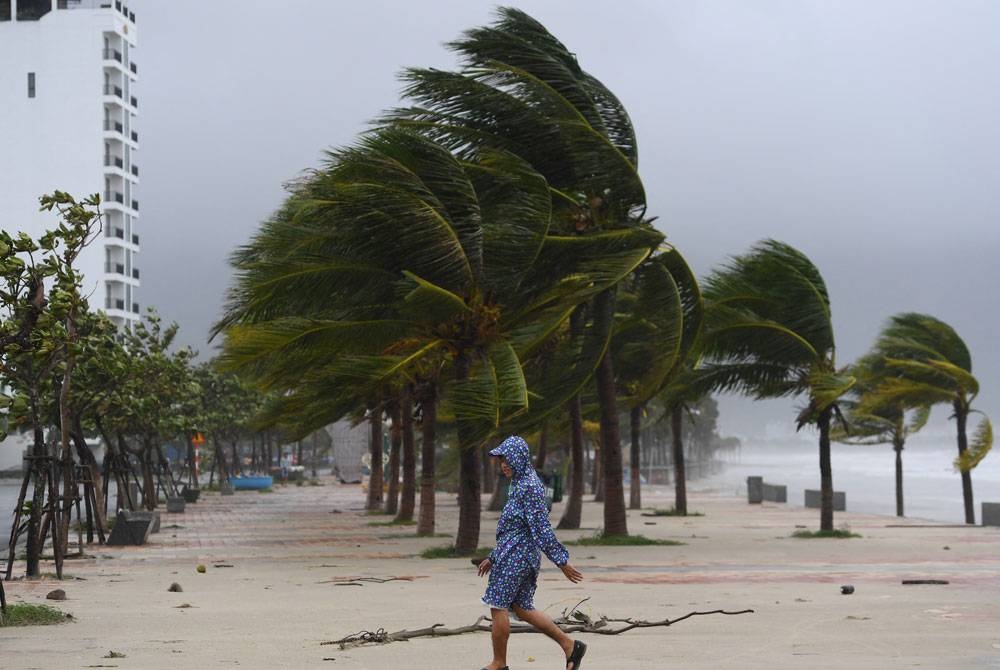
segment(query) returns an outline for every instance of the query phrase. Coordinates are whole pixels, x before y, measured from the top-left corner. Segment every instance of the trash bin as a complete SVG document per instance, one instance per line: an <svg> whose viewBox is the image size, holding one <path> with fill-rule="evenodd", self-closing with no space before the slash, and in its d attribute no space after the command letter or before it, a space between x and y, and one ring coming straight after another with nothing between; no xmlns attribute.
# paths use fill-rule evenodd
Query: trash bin
<svg viewBox="0 0 1000 670"><path fill-rule="evenodd" d="M560 473L552 473L551 477L552 497L552 502L555 503L561 502L563 498L563 475Z"/></svg>
<svg viewBox="0 0 1000 670"><path fill-rule="evenodd" d="M554 501L553 476L552 473L547 473L536 469L536 473L543 484L544 488L546 502L548 511L551 511L552 505Z"/></svg>

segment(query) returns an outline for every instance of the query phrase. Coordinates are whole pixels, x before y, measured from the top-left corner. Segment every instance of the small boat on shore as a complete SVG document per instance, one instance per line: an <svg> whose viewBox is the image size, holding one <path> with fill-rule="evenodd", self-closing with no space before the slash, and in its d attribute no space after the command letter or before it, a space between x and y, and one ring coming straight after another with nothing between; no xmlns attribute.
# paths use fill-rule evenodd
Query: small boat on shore
<svg viewBox="0 0 1000 670"><path fill-rule="evenodd" d="M258 490L271 488L273 484L273 477L266 475L257 475L253 476L238 476L230 477L230 482L234 490Z"/></svg>

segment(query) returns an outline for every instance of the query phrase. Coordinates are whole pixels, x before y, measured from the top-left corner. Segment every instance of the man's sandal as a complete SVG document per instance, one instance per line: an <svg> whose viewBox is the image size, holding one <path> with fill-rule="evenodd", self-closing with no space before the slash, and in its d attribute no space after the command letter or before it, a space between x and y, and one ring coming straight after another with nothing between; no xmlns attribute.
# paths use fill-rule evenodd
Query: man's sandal
<svg viewBox="0 0 1000 670"><path fill-rule="evenodd" d="M587 645L580 641L576 640L574 643L573 650L570 656L566 660L567 668L571 662L572 664L572 670L579 670L582 661L587 649Z"/></svg>

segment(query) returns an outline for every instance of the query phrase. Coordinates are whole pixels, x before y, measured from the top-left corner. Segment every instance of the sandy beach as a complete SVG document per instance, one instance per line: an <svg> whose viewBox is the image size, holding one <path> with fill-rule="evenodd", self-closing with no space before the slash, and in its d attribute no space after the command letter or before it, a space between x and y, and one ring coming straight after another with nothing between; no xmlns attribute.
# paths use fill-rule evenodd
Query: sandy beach
<svg viewBox="0 0 1000 670"><path fill-rule="evenodd" d="M68 668L481 668L489 658L489 636L479 633L342 650L323 643L361 630L419 628L438 623L451 627L472 624L485 609L478 602L484 585L467 559L426 560L417 556L425 547L447 545L449 537L415 538L412 527L371 526L388 518L364 513L361 489L324 478L322 486L278 487L272 493L240 492L229 498L210 493L182 514L163 514L162 530L141 548L89 547L85 558L67 561L68 581L6 582L9 601L44 603L50 589L65 588L68 600L54 604L74 618L63 626L0 629L0 667L12 670ZM817 528L819 512L780 504L749 505L736 498L696 490L688 506L705 516L652 518L630 511L630 532L684 542L681 546L625 547L570 547L572 562L586 574L583 584L573 585L544 563L535 604L555 614L589 596L582 610L590 614L658 620L704 610L754 610L754 614L694 617L670 627L631 631L619 636L584 636L591 648L581 670L679 668L1000 668L1000 528L971 527L840 512L835 520L863 537L846 540L791 539L797 527ZM557 647L540 635L513 636L508 659L511 668L563 668ZM451 535L458 524L454 497L440 494L437 530ZM583 530L558 533L564 541L592 534L600 526L601 506L587 502ZM644 491L646 507L669 507L671 491L665 488ZM481 545L491 545L497 513L484 513ZM337 585L350 577L409 577L401 581ZM903 586L904 579L948 580L948 585ZM843 584L854 585L854 595L841 595ZM168 592L171 582L180 583L183 592Z"/></svg>

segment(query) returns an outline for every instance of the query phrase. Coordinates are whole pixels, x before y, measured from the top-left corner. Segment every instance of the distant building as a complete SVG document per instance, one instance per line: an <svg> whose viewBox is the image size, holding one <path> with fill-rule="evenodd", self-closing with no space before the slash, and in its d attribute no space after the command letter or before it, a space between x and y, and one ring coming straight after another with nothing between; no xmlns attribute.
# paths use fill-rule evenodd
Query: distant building
<svg viewBox="0 0 1000 670"><path fill-rule="evenodd" d="M39 212L38 197L58 189L80 198L98 192L102 197L103 231L81 256L77 265L84 275L84 291L93 309L104 310L119 327L131 327L139 317L140 272L136 260L139 250L139 174L137 122L139 102L136 91L138 68L134 58L137 39L135 16L123 2L112 0L0 0L0 228L11 232L21 230L36 235L57 224L53 214Z"/></svg>

